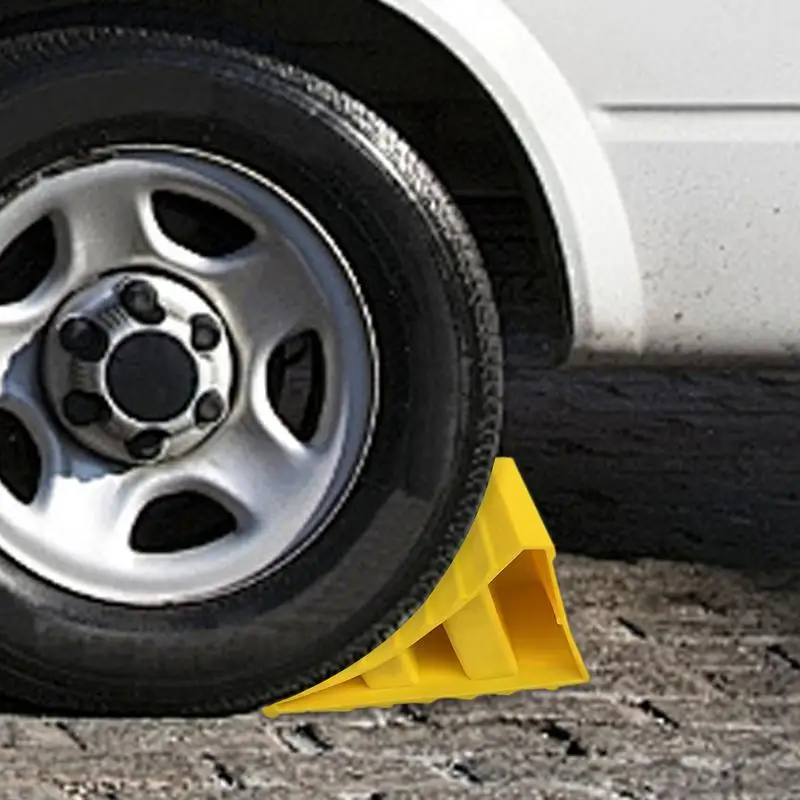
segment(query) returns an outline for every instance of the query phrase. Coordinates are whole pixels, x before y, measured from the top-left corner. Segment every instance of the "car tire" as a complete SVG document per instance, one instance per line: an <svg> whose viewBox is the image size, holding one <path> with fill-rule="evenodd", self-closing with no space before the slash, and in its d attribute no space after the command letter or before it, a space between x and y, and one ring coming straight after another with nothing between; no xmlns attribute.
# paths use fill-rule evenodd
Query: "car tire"
<svg viewBox="0 0 800 800"><path fill-rule="evenodd" d="M380 367L377 410L369 448L346 496L309 545L281 566L205 599L144 607L90 597L43 576L7 551L0 557L0 687L23 700L73 712L142 715L223 714L246 711L312 686L368 653L420 606L450 564L477 511L497 452L502 410L502 357L497 313L479 251L459 211L431 171L390 127L349 95L297 67L219 41L140 28L82 26L18 36L0 43L0 180L5 207L48 174L52 164L78 168L92 160L92 153L141 144L199 150L244 166L284 190L319 223L346 258L371 317ZM0 499L0 509L19 501L8 495ZM47 536L60 537L60 525L53 525Z"/></svg>

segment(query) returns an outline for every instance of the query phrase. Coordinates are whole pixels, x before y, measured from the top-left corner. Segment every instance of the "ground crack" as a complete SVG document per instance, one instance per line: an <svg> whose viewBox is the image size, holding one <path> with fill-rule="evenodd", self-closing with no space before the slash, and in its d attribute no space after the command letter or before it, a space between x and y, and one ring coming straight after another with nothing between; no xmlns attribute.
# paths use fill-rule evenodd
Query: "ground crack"
<svg viewBox="0 0 800 800"><path fill-rule="evenodd" d="M767 652L771 655L775 656L788 665L791 669L800 671L800 661L788 652L783 645L778 644L774 644L767 647Z"/></svg>
<svg viewBox="0 0 800 800"><path fill-rule="evenodd" d="M554 741L567 743L565 754L570 757L586 757L590 754L588 750L572 732L552 720L548 720L539 727L540 732L550 739Z"/></svg>
<svg viewBox="0 0 800 800"><path fill-rule="evenodd" d="M318 755L330 751L334 746L323 737L317 726L312 723L305 723L290 728L276 727L276 734L282 744L288 748L291 752L309 755Z"/></svg>
<svg viewBox="0 0 800 800"><path fill-rule="evenodd" d="M214 775L217 780L224 788L238 790L242 791L247 789L247 785L243 775L232 770L222 761L211 753L204 753L202 757L204 761L210 764L213 770Z"/></svg>
<svg viewBox="0 0 800 800"><path fill-rule="evenodd" d="M680 727L680 723L671 717L665 712L649 700L645 699L636 704L635 707L654 719L663 726L672 730L678 730Z"/></svg>
<svg viewBox="0 0 800 800"><path fill-rule="evenodd" d="M617 622L635 637L644 640L648 638L648 636L644 629L629 620L622 617L618 617Z"/></svg>
<svg viewBox="0 0 800 800"><path fill-rule="evenodd" d="M703 676L712 687L726 694L730 692L730 679L724 674L712 671L708 672L704 672Z"/></svg>
<svg viewBox="0 0 800 800"><path fill-rule="evenodd" d="M461 783L477 786L483 785L484 782L481 776L475 772L474 767L465 760L456 759L438 767L438 771L446 778Z"/></svg>
<svg viewBox="0 0 800 800"><path fill-rule="evenodd" d="M426 726L437 729L441 727L436 721L432 719L426 709L417 705L409 704L401 704L395 709L398 716L412 723Z"/></svg>
<svg viewBox="0 0 800 800"><path fill-rule="evenodd" d="M89 749L88 744L72 726L72 725L64 721L57 721L53 723L54 727L66 735L81 751L85 752Z"/></svg>

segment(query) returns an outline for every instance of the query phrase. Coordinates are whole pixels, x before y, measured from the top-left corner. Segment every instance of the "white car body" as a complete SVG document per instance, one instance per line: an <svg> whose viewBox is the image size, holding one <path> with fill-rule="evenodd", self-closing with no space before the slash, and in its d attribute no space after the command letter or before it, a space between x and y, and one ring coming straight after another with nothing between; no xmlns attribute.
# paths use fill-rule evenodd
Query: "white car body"
<svg viewBox="0 0 800 800"><path fill-rule="evenodd" d="M426 29L460 59L491 94L521 141L550 203L565 256L573 318L572 362L719 362L733 360L791 363L800 349L800 317L793 306L800 291L800 49L797 45L800 6L790 0L743 0L702 3L686 0L658 3L629 0L381 0Z"/></svg>

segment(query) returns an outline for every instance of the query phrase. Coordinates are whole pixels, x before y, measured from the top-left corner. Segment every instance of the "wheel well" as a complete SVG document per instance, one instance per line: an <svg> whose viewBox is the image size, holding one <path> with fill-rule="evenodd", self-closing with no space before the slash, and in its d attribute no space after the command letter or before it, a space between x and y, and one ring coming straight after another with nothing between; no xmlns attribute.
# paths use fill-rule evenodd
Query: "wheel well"
<svg viewBox="0 0 800 800"><path fill-rule="evenodd" d="M555 361L565 356L572 336L568 286L558 233L540 183L517 138L496 104L465 66L430 34L376 0L5 0L0 11L0 36L50 27L57 24L118 24L122 18L132 24L145 22L176 31L206 33L236 43L253 45L309 69L364 101L391 124L417 149L458 201L467 216L489 203L502 204L524 219L523 228L530 239L530 264L514 266L520 280L529 272L529 285L535 286L538 336L548 340L545 349ZM502 292L502 276L490 261L489 268L496 293ZM473 225L481 245L482 227ZM501 318L507 323L501 299Z"/></svg>

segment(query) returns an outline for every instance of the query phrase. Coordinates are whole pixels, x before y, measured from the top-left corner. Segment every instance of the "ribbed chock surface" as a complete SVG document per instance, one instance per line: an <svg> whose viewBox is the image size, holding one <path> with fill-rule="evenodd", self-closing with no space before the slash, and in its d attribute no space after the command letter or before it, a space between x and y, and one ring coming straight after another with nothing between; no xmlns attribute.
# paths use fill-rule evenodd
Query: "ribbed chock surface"
<svg viewBox="0 0 800 800"><path fill-rule="evenodd" d="M383 643L357 663L315 687L264 709L270 718L289 713L336 711L410 703L426 703L442 698L471 698L487 694L506 694L524 690L551 689L587 682L589 676L569 629L553 566L555 549L512 458L496 459L487 492L470 532L447 573L415 615Z"/></svg>

